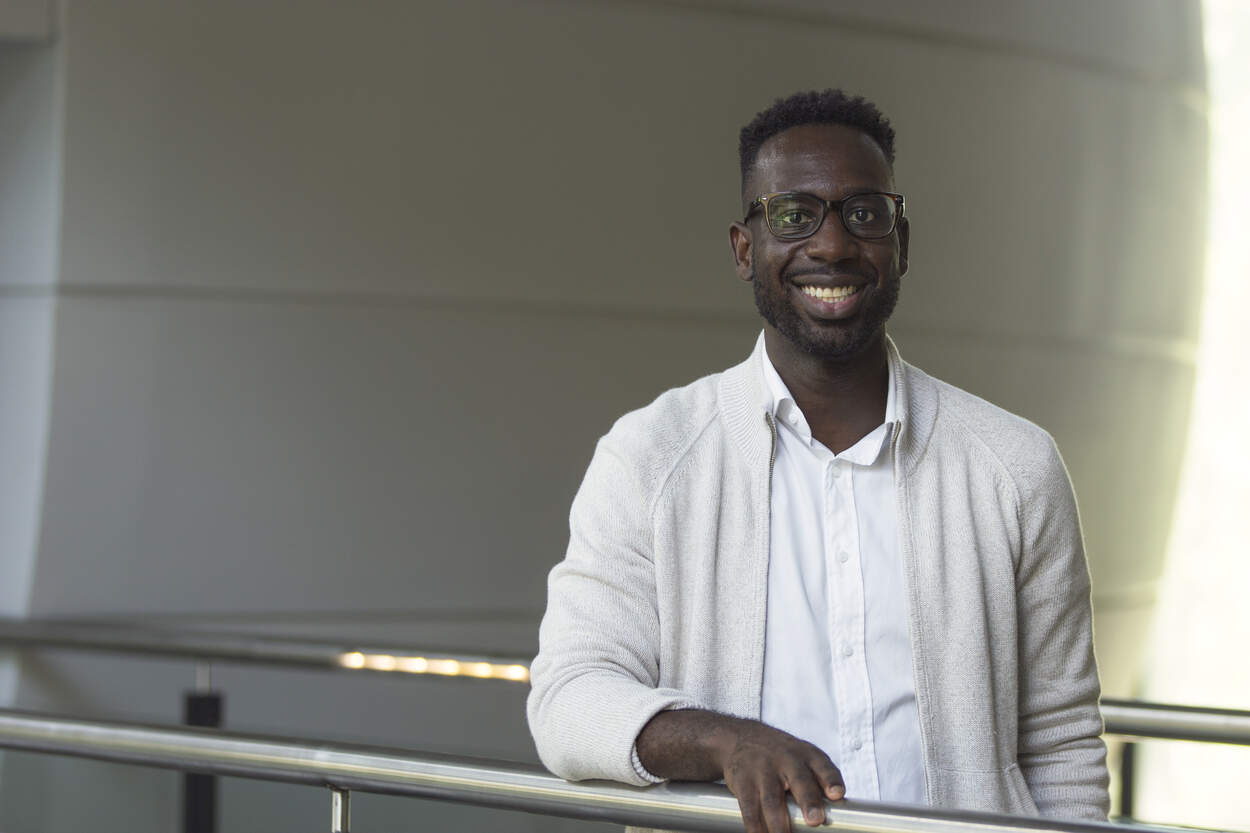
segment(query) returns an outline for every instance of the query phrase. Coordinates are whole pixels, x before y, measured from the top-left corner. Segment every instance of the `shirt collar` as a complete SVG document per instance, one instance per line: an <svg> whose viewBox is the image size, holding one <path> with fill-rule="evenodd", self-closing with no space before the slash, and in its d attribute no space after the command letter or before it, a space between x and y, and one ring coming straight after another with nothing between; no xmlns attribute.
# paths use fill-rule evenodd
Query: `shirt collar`
<svg viewBox="0 0 1250 833"><path fill-rule="evenodd" d="M765 408L781 425L785 425L809 446L816 442L812 436L810 426L769 357L764 340L764 331L760 332L756 345L762 359L761 365L765 395ZM890 438L901 427L902 417L897 411L896 390L899 372L896 356L892 350L887 352L888 371L887 400L883 424L838 456L856 464L867 465L875 461ZM875 439L880 434L879 441Z"/></svg>

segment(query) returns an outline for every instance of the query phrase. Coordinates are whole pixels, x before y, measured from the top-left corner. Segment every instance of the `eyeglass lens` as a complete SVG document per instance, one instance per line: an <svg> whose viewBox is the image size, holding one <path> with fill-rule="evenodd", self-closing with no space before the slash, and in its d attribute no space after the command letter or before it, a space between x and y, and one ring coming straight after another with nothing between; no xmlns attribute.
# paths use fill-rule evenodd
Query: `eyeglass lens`
<svg viewBox="0 0 1250 833"><path fill-rule="evenodd" d="M815 234L825 216L825 205L820 199L808 194L797 193L777 195L767 202L768 225L772 232L781 238L801 238ZM855 236L868 239L885 237L893 231L897 206L892 198L883 194L863 194L846 199L841 206L841 217L845 228Z"/></svg>

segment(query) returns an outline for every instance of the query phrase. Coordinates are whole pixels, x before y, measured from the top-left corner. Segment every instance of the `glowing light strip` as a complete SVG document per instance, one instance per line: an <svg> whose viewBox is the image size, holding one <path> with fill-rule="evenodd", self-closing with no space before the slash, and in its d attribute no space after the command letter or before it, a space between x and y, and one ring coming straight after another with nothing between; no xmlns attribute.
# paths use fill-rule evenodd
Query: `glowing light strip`
<svg viewBox="0 0 1250 833"><path fill-rule="evenodd" d="M416 674L431 674L445 676L465 676L486 679L499 679L517 682L529 682L529 670L526 666L517 664L500 664L482 661L465 661L449 658L429 658L418 656L399 656L387 654L350 652L339 655L338 664L344 668Z"/></svg>

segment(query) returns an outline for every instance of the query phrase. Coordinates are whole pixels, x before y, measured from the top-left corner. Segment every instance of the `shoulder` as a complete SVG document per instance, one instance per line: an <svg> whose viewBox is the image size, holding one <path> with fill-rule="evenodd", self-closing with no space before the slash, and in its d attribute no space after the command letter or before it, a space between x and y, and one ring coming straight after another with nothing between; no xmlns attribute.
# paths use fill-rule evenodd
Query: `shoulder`
<svg viewBox="0 0 1250 833"><path fill-rule="evenodd" d="M718 424L719 407L717 389L722 373L716 373L699 379L687 385L665 391L650 404L622 415L599 441L595 454L596 460L607 464L607 457L619 476L627 477L637 489L653 496L661 489L671 473Z"/></svg>
<svg viewBox="0 0 1250 833"><path fill-rule="evenodd" d="M910 365L906 371L919 383L912 388L923 388L931 398L934 416L933 441L946 444L948 448L962 448L966 454L978 454L997 467L1014 482L1020 492L1027 493L1053 482L1060 476L1066 484L1067 475L1053 438L1047 431L1031 421L960 388L937 379Z"/></svg>

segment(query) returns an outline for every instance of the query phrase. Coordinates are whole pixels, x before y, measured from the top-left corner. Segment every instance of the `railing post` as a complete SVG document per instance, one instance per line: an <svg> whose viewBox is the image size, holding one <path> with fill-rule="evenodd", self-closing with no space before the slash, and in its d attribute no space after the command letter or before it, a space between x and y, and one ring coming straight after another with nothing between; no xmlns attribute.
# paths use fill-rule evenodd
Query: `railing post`
<svg viewBox="0 0 1250 833"><path fill-rule="evenodd" d="M1120 817L1126 819L1132 819L1134 811L1134 791L1136 744L1132 742L1125 742L1121 749L1120 784Z"/></svg>
<svg viewBox="0 0 1250 833"><path fill-rule="evenodd" d="M350 794L348 790L331 787L331 833L350 833Z"/></svg>
<svg viewBox="0 0 1250 833"><path fill-rule="evenodd" d="M216 776L198 773L183 773L183 833L216 833ZM221 728L224 710L224 695L211 689L211 667L209 663L200 663L196 669L196 689L184 693L184 724L189 726Z"/></svg>

